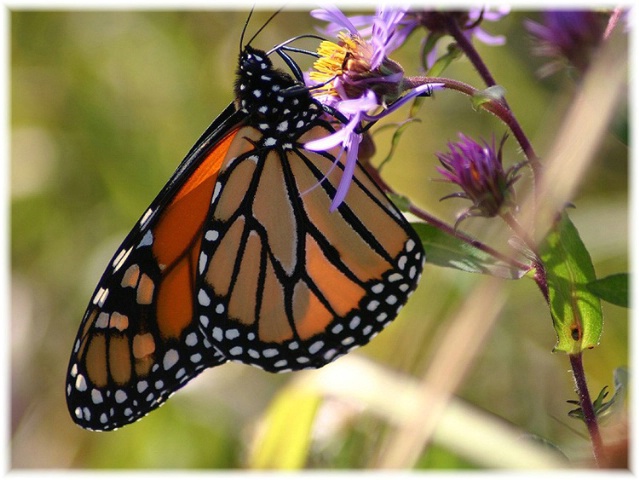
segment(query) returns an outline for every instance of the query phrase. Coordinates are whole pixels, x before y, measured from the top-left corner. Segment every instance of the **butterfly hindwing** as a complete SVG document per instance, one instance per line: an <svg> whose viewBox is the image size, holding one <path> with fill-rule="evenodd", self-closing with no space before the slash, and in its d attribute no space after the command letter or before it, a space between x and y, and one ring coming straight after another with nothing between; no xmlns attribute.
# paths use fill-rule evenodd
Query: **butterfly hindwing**
<svg viewBox="0 0 639 480"><path fill-rule="evenodd" d="M288 77L278 76L262 58L249 51L241 64L240 73L244 72L239 85L242 107L253 114L249 123L238 132L222 165L204 230L197 288L197 315L204 331L210 335L211 341L227 358L277 372L320 367L357 346L365 344L393 319L416 285L422 269L424 254L419 239L403 217L359 165L345 200L336 211L330 212L331 202L344 169L338 151L312 152L304 149L304 143L324 137L334 132L331 120L321 117L321 108L306 90L291 90L295 83ZM250 83L263 71L259 86Z"/></svg>
<svg viewBox="0 0 639 480"><path fill-rule="evenodd" d="M334 212L328 211L344 167L328 152L321 153L306 151L299 142L289 150L252 148L253 143L242 139L242 129L234 141L238 144L246 143L221 171L216 188L217 196L204 230L198 289L198 314L203 328L227 358L277 372L320 367L356 347L367 343L393 319L417 284L424 258L419 240L403 217L359 166L344 203ZM317 125L307 136L325 136L329 132ZM241 183L244 195L238 195L237 188Z"/></svg>

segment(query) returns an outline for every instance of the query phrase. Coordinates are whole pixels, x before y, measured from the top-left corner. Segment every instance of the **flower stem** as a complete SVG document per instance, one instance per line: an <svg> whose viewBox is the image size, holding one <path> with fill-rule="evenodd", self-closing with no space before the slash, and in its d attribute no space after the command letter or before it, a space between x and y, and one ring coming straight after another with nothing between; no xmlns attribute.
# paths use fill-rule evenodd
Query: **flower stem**
<svg viewBox="0 0 639 480"><path fill-rule="evenodd" d="M605 458L604 447L600 433L593 404L591 400L586 381L581 352L569 355L572 371L581 408L584 418L592 443L594 458L597 466L601 466Z"/></svg>
<svg viewBox="0 0 639 480"><path fill-rule="evenodd" d="M460 49L464 52L486 84L488 86L493 86L497 84L492 75L472 43L464 34L455 18L447 15L447 27L449 32L456 42Z"/></svg>

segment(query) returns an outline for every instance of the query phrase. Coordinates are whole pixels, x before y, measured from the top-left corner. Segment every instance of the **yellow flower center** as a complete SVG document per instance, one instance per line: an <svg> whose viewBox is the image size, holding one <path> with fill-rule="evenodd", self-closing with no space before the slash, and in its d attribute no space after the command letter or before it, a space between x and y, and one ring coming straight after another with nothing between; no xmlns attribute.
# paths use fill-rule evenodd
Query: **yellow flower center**
<svg viewBox="0 0 639 480"><path fill-rule="evenodd" d="M319 83L330 82L314 91L316 95L322 95L327 94L339 96L332 84L331 80L343 74L346 63L346 59L351 56L361 56L360 50L364 43L362 39L344 32L339 32L338 37L341 43L337 44L329 41L322 41L317 51L320 56L315 62L313 66L314 71L310 72L309 77Z"/></svg>

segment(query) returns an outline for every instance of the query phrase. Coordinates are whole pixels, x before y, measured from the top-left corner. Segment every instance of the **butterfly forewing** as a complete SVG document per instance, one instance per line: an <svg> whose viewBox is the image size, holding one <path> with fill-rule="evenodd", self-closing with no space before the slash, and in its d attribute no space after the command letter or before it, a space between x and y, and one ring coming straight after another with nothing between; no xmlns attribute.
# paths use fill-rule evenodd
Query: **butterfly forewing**
<svg viewBox="0 0 639 480"><path fill-rule="evenodd" d="M210 343L194 319L194 302L193 293L203 225L221 162L233 136L232 132L216 141L217 148L208 153L201 151L187 161L145 213L116 253L100 282L85 314L72 352L67 379L67 403L73 419L83 427L96 430L110 430L136 420L161 404L175 391L207 367L222 363L226 360Z"/></svg>

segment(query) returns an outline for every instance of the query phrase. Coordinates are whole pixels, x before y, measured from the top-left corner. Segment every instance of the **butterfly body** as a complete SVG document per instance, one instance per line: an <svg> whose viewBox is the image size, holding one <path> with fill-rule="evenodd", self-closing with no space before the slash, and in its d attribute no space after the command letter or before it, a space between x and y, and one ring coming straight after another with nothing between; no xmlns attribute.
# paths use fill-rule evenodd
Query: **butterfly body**
<svg viewBox="0 0 639 480"><path fill-rule="evenodd" d="M338 151L314 152L304 149L304 143L333 133L335 121L325 115L321 105L288 74L275 69L265 53L247 46L240 57L235 106L227 108L202 136L117 251L101 279L84 316L70 360L66 392L70 414L79 425L93 430L110 430L137 420L158 406L202 370L233 360L276 372L318 368L370 340L394 318L418 282L425 256L418 238L404 218L358 164L347 198L333 213L328 211L343 169Z"/></svg>

